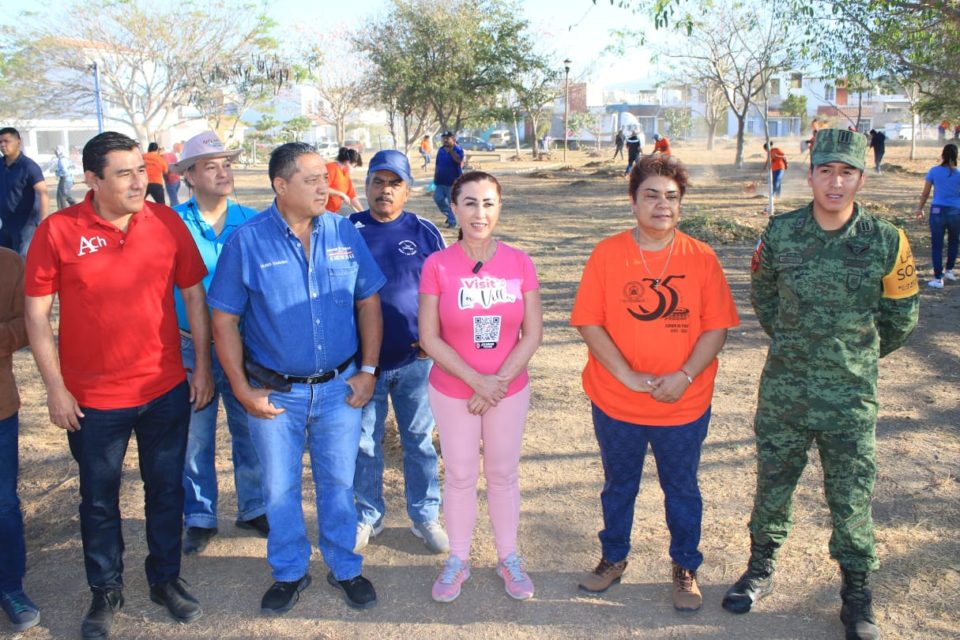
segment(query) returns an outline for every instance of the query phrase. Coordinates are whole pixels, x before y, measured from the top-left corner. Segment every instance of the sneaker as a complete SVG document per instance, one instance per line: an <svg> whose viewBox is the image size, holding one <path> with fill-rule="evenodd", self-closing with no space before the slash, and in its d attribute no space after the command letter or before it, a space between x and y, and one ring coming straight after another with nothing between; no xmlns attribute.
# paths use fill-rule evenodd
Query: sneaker
<svg viewBox="0 0 960 640"><path fill-rule="evenodd" d="M524 561L520 557L515 554L511 554L497 564L497 572L503 578L506 592L514 599L523 600L531 598L534 594L534 586L530 578L525 571Z"/></svg>
<svg viewBox="0 0 960 640"><path fill-rule="evenodd" d="M256 531L260 537L267 538L270 530L269 523L265 514L260 515L248 520L238 520L235 522L235 526L241 529Z"/></svg>
<svg viewBox="0 0 960 640"><path fill-rule="evenodd" d="M449 550L449 542L448 537L444 530L438 521L433 521L420 523L418 522L413 523L411 530L412 534L421 539L432 553L436 554L447 553Z"/></svg>
<svg viewBox="0 0 960 640"><path fill-rule="evenodd" d="M444 603L453 602L460 594L462 585L470 576L470 568L469 563L465 563L456 556L451 555L447 560L443 569L433 585L432 592L433 601Z"/></svg>
<svg viewBox="0 0 960 640"><path fill-rule="evenodd" d="M289 611L299 601L299 594L311 584L311 577L309 572L297 581L288 582L276 581L267 591L264 595L261 602L261 612L265 614L281 615Z"/></svg>
<svg viewBox="0 0 960 640"><path fill-rule="evenodd" d="M601 560L593 571L586 574L579 582L578 586L581 591L597 594L606 592L612 585L619 583L627 565L627 560L622 560L616 563L612 563L602 557Z"/></svg>
<svg viewBox="0 0 960 640"><path fill-rule="evenodd" d="M182 553L185 555L192 555L201 553L208 545L210 541L219 531L215 528L189 527L185 530L182 546Z"/></svg>
<svg viewBox="0 0 960 640"><path fill-rule="evenodd" d="M944 279L951 281L958 281L958 276L952 271L946 271L944 274Z"/></svg>
<svg viewBox="0 0 960 640"><path fill-rule="evenodd" d="M113 625L115 614L123 608L124 600L121 589L108 589L92 588L93 595L91 604L83 619L81 626L81 632L83 640L102 640L107 638Z"/></svg>
<svg viewBox="0 0 960 640"><path fill-rule="evenodd" d="M689 570L673 562L673 586L672 597L674 608L679 611L697 611L702 605L702 596L697 581L695 571Z"/></svg>
<svg viewBox="0 0 960 640"><path fill-rule="evenodd" d="M337 580L331 571L327 575L327 580L329 584L343 591L345 600L348 605L355 609L367 609L376 605L377 601L377 595L371 582L366 578L361 575L345 580Z"/></svg>
<svg viewBox="0 0 960 640"><path fill-rule="evenodd" d="M188 624L202 616L202 610L196 598L186 591L182 577L150 586L150 598L154 603L165 606L170 615L178 622L182 624Z"/></svg>
<svg viewBox="0 0 960 640"><path fill-rule="evenodd" d="M944 283L943 278L934 278L927 282L929 287L937 289L944 289Z"/></svg>
<svg viewBox="0 0 960 640"><path fill-rule="evenodd" d="M382 518L372 525L365 523L358 523L356 533L354 553L358 553L367 546L371 538L374 538L384 530L385 526Z"/></svg>
<svg viewBox="0 0 960 640"><path fill-rule="evenodd" d="M0 597L0 604L10 621L14 631L23 631L37 625L40 620L40 613L38 608L21 589L13 592L3 593Z"/></svg>

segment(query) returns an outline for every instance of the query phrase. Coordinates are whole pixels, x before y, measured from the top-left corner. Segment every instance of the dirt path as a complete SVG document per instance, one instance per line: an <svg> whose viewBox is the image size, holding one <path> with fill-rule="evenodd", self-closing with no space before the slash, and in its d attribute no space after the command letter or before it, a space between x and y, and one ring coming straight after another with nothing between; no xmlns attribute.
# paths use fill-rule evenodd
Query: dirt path
<svg viewBox="0 0 960 640"><path fill-rule="evenodd" d="M829 516L822 497L820 468L814 459L797 492L794 532L782 553L776 593L748 616L735 617L719 609L722 592L743 570L748 544L746 525L754 489L754 453L751 422L766 343L747 301L751 238L762 225L763 196L743 192L743 183L758 179L759 162L741 172L729 169L730 148L711 153L679 145L677 155L693 162L694 186L684 204L686 215L712 214L708 229L741 241L717 247L742 316L722 355L712 419L701 468L705 507L700 578L706 603L700 612L681 616L670 606L668 541L655 467L650 458L637 508L630 562L622 584L601 598L585 597L576 590L577 575L597 562L601 469L586 400L578 382L586 350L566 323L583 263L597 240L631 224L619 166L506 176L500 237L530 252L539 270L545 306L545 342L531 365L534 398L527 429L522 466L521 547L538 590L532 602L511 602L494 572L492 536L482 510L472 556L475 571L455 604L435 604L428 594L440 563L408 532L403 503L399 448L394 430L388 428L387 529L367 550L364 570L379 589L379 607L361 614L348 609L323 579L326 571L317 552L311 567L314 581L292 613L278 620L259 616L259 598L271 582L263 540L242 535L232 524L235 503L224 427L220 429L219 454L222 500L219 533L203 556L185 559L183 573L204 606L204 618L186 628L173 623L149 600L141 566L145 552L141 485L136 468L135 442L128 453L122 496L125 517L127 604L115 627L114 638L652 638L842 638L839 617L839 572L828 556ZM880 380L881 410L878 429L880 470L874 505L882 567L874 577L878 621L885 638L960 638L960 548L955 533L960 524L958 377L960 285L940 291L922 290L922 323L907 346L883 361ZM76 468L68 454L65 436L47 422L42 387L28 351L15 356L25 403L21 413L21 491L28 536L28 591L43 609L41 626L22 635L27 638L74 638L88 601L80 547ZM925 160L907 163L903 147L892 147L888 160L905 168L869 180L862 198L892 217L907 215L921 186L922 170L934 164L938 149L924 147ZM240 197L250 205L264 205L270 198L264 175L251 173L240 177ZM785 183L786 206L800 205L808 197L803 173L793 167ZM929 266L925 226L906 222L924 276ZM317 534L311 481L305 476L305 508L310 535ZM418 192L407 208L440 219L429 197ZM518 164L483 168L514 174ZM576 166L593 160L576 153Z"/></svg>

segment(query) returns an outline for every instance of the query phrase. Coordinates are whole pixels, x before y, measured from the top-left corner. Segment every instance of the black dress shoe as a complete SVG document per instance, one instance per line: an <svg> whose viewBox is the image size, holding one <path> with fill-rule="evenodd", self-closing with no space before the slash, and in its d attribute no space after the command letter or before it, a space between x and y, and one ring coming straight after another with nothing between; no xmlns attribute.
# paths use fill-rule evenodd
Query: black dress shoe
<svg viewBox="0 0 960 640"><path fill-rule="evenodd" d="M194 621L202 616L202 610L196 598L187 592L184 587L183 579L178 578L151 586L150 591L150 599L155 603L165 606L170 615L181 624L186 624Z"/></svg>
<svg viewBox="0 0 960 640"><path fill-rule="evenodd" d="M107 638L112 627L115 613L121 609L124 603L122 591L118 589L104 589L94 588L92 602L82 622L81 628L82 638L86 640L101 640Z"/></svg>
<svg viewBox="0 0 960 640"><path fill-rule="evenodd" d="M371 582L361 575L345 580L340 581L335 578L332 572L327 573L327 580L329 584L343 591L346 603L351 607L357 609L366 609L371 608L376 605L377 601L376 593Z"/></svg>
<svg viewBox="0 0 960 640"><path fill-rule="evenodd" d="M211 538L217 534L218 530L215 528L188 527L185 532L182 547L182 553L185 555L199 554L206 548Z"/></svg>
<svg viewBox="0 0 960 640"><path fill-rule="evenodd" d="M299 594L311 584L311 574L305 574L302 578L296 581L288 582L277 581L270 587L264 595L261 602L261 612L265 614L281 615L289 611L299 601Z"/></svg>
<svg viewBox="0 0 960 640"><path fill-rule="evenodd" d="M247 520L237 520L235 523L238 528L256 531L262 538L267 538L270 530L268 520L265 514L261 514L260 516Z"/></svg>

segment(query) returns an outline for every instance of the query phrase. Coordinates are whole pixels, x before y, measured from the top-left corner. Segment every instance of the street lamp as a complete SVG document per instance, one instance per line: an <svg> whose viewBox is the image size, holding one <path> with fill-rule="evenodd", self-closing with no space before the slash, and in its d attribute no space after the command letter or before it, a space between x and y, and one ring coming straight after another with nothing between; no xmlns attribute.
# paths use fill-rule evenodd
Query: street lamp
<svg viewBox="0 0 960 640"><path fill-rule="evenodd" d="M563 161L567 162L568 138L568 121L569 99L569 75L571 60L568 58L563 61L564 65L565 75L564 104L564 120L563 124L564 130L564 138Z"/></svg>

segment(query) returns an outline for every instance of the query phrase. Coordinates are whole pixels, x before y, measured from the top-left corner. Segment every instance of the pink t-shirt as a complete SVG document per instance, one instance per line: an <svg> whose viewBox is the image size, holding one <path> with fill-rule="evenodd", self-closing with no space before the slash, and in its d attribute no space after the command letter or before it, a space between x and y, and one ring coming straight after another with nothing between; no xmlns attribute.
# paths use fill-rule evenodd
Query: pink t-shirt
<svg viewBox="0 0 960 640"><path fill-rule="evenodd" d="M476 262L471 260L457 243L428 257L423 266L420 283L420 293L439 296L440 337L449 345L475 370L483 374L495 374L518 342L524 313L524 293L539 288L535 267L527 254L498 241L495 256L474 273ZM444 395L457 398L470 398L474 393L471 386L435 366L430 371L429 382ZM508 385L507 396L520 391L527 384L528 376L525 369Z"/></svg>

